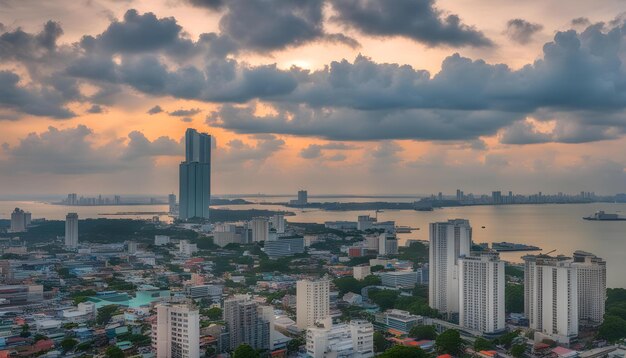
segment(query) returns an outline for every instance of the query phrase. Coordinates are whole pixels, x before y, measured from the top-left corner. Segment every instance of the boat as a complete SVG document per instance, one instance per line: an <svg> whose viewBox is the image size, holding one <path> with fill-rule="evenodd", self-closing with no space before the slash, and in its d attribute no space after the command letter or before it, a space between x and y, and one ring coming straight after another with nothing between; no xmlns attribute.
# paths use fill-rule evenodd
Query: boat
<svg viewBox="0 0 626 358"><path fill-rule="evenodd" d="M520 244L505 242L494 242L491 246L492 249L498 252L522 251L540 251L541 249L536 246Z"/></svg>
<svg viewBox="0 0 626 358"><path fill-rule="evenodd" d="M591 216L583 217L584 220L597 221L626 221L626 217L622 217L617 214L611 214L607 213L604 211L598 211Z"/></svg>

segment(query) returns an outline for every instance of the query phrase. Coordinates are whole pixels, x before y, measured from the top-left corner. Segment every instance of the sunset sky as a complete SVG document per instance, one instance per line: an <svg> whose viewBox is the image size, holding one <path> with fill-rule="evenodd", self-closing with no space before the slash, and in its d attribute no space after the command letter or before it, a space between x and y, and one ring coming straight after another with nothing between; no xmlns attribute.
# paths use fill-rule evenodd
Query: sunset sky
<svg viewBox="0 0 626 358"><path fill-rule="evenodd" d="M420 194L459 189L478 194L498 190L521 193L594 191L605 195L626 191L626 1L620 0L73 0L0 0L0 196L31 194L164 194L176 192L184 131L190 126L214 136L212 192L217 195L239 193L292 193L304 187L312 194Z"/></svg>

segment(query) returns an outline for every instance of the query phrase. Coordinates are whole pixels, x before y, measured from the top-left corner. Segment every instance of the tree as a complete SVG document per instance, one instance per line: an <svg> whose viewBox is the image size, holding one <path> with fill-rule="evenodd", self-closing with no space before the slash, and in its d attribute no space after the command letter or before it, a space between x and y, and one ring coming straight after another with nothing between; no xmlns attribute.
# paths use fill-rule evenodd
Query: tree
<svg viewBox="0 0 626 358"><path fill-rule="evenodd" d="M106 349L105 354L105 356L108 358L123 358L125 357L124 353L119 347L115 346L110 346Z"/></svg>
<svg viewBox="0 0 626 358"><path fill-rule="evenodd" d="M78 341L72 338L68 337L65 337L60 343L60 345L64 352L67 352L73 349L78 343Z"/></svg>
<svg viewBox="0 0 626 358"><path fill-rule="evenodd" d="M381 279L379 276L375 275L367 275L362 281L362 285L363 287L372 286L376 286L381 284Z"/></svg>
<svg viewBox="0 0 626 358"><path fill-rule="evenodd" d="M437 338L437 333L434 326L430 325L418 325L420 326L415 326L410 330L409 335L411 337L420 340L433 340Z"/></svg>
<svg viewBox="0 0 626 358"><path fill-rule="evenodd" d="M378 353L383 352L387 349L389 345L389 341L387 341L383 334L378 331L374 331L373 339L374 351Z"/></svg>
<svg viewBox="0 0 626 358"><path fill-rule="evenodd" d="M439 335L436 339L435 343L437 350L441 355L445 353L453 355L458 355L462 350L463 346L463 342L460 337L460 334L457 330L449 329Z"/></svg>
<svg viewBox="0 0 626 358"><path fill-rule="evenodd" d="M377 357L382 358L427 358L428 356L423 350L417 347L399 346L394 346Z"/></svg>
<svg viewBox="0 0 626 358"><path fill-rule="evenodd" d="M623 319L617 316L607 315L605 317L604 321L599 328L598 335L603 338L611 342L613 342L625 337L626 337L626 320Z"/></svg>
<svg viewBox="0 0 626 358"><path fill-rule="evenodd" d="M507 349L511 347L513 340L519 336L519 332L517 331L513 331L515 332L510 332L503 335L496 339L495 343L497 344L501 344Z"/></svg>
<svg viewBox="0 0 626 358"><path fill-rule="evenodd" d="M339 291L340 295L343 295L349 292L360 294L362 286L361 282L350 275L346 277L336 278L333 282Z"/></svg>
<svg viewBox="0 0 626 358"><path fill-rule="evenodd" d="M488 340L481 337L478 337L474 342L474 343L473 347L476 352L479 352L485 350L489 350L493 349L493 344Z"/></svg>
<svg viewBox="0 0 626 358"><path fill-rule="evenodd" d="M293 353L299 351L300 347L306 343L303 338L299 337L295 338L294 338L288 342L287 346L287 350L289 353Z"/></svg>
<svg viewBox="0 0 626 358"><path fill-rule="evenodd" d="M29 325L27 324L22 325L22 329L20 333L20 337L21 337L25 338L30 336L31 334L29 329L30 329Z"/></svg>
<svg viewBox="0 0 626 358"><path fill-rule="evenodd" d="M526 346L522 344L516 344L518 345L514 345L511 349L511 353L514 357L519 358L523 357L526 350Z"/></svg>
<svg viewBox="0 0 626 358"><path fill-rule="evenodd" d="M35 334L33 338L34 342L37 342L41 340L45 340L49 338L48 337L44 335L38 333L36 334Z"/></svg>
<svg viewBox="0 0 626 358"><path fill-rule="evenodd" d="M76 351L80 351L83 352L88 350L92 348L92 341L88 341L80 343L76 347Z"/></svg>
<svg viewBox="0 0 626 358"><path fill-rule="evenodd" d="M100 325L105 325L109 322L113 315L113 314L117 309L117 305L107 305L98 309L96 319L96 323Z"/></svg>
<svg viewBox="0 0 626 358"><path fill-rule="evenodd" d="M251 347L250 345L246 344L240 344L235 350L233 354L233 358L258 358L259 356L258 352Z"/></svg>
<svg viewBox="0 0 626 358"><path fill-rule="evenodd" d="M505 290L505 304L506 312L520 313L524 311L524 286L516 284L507 284Z"/></svg>
<svg viewBox="0 0 626 358"><path fill-rule="evenodd" d="M221 309L218 307L213 307L207 310L206 311L206 316L211 320L218 320L222 319L223 315L222 309Z"/></svg>
<svg viewBox="0 0 626 358"><path fill-rule="evenodd" d="M395 291L391 290L369 290L368 295L369 299L379 306L381 311L384 311L391 308L394 308L395 304L398 299L399 293Z"/></svg>

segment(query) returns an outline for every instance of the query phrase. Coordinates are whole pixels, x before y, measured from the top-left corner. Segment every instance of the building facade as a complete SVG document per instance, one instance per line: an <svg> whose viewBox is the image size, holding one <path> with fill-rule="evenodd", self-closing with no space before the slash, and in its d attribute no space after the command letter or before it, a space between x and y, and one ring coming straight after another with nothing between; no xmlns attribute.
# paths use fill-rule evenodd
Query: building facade
<svg viewBox="0 0 626 358"><path fill-rule="evenodd" d="M329 316L330 312L330 281L327 277L316 281L306 280L297 281L296 287L297 291L296 295L297 299L296 313L297 317L297 327L302 330L312 327L316 322Z"/></svg>
<svg viewBox="0 0 626 358"><path fill-rule="evenodd" d="M65 247L71 249L77 248L78 244L78 213L69 213L66 215L65 228Z"/></svg>
<svg viewBox="0 0 626 358"><path fill-rule="evenodd" d="M223 339L222 350L227 351L234 350L240 345L245 343L256 349L269 349L270 345L270 329L269 322L263 318L263 311L257 302L250 300L249 296L245 295L238 295L224 301L224 320L227 326L228 331L225 339Z"/></svg>
<svg viewBox="0 0 626 358"><path fill-rule="evenodd" d="M156 306L157 314L156 322L152 326L152 341L153 347L156 351L156 358L195 358L199 357L199 338L200 334L199 319L199 310L193 307L185 304L168 304L164 303Z"/></svg>
<svg viewBox="0 0 626 358"><path fill-rule="evenodd" d="M586 326L595 326L602 323L605 311L606 293L606 262L602 259L590 253L582 251L575 251L573 257L573 266L577 268L578 284L578 300L579 324Z"/></svg>
<svg viewBox="0 0 626 358"><path fill-rule="evenodd" d="M185 137L186 146L185 155L185 161L179 164L179 218L183 220L194 218L209 218L209 211L211 187L211 136L205 133L200 133L193 129L189 128L186 132Z"/></svg>
<svg viewBox="0 0 626 358"><path fill-rule="evenodd" d="M429 305L443 313L450 315L459 312L459 284L458 261L460 256L466 256L470 254L472 230L468 220L460 219L456 219L445 222L430 223L429 266Z"/></svg>
<svg viewBox="0 0 626 358"><path fill-rule="evenodd" d="M251 227L252 231L252 241L255 242L268 241L269 237L269 222L267 218L261 217L253 218L250 222Z"/></svg>
<svg viewBox="0 0 626 358"><path fill-rule="evenodd" d="M374 357L373 340L374 327L370 322L362 320L354 320L347 324L341 324L333 325L331 319L328 318L314 327L308 328L306 338L306 347L308 356L315 358L345 357L362 358Z"/></svg>

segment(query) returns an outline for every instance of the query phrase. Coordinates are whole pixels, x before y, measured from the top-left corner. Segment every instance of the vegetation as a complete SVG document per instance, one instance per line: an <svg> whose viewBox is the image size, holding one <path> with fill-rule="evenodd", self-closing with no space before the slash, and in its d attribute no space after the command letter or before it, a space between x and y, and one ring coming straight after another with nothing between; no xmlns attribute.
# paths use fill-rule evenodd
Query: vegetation
<svg viewBox="0 0 626 358"><path fill-rule="evenodd" d="M78 342L77 340L72 338L66 337L60 343L60 345L64 352L68 352L72 350L76 345L77 347Z"/></svg>
<svg viewBox="0 0 626 358"><path fill-rule="evenodd" d="M488 340L481 337L478 337L474 342L473 349L477 352L479 352L485 350L490 350L494 348L492 342Z"/></svg>
<svg viewBox="0 0 626 358"><path fill-rule="evenodd" d="M245 344L240 344L235 350L233 354L233 358L257 358L259 357L259 353L250 346L251 345Z"/></svg>
<svg viewBox="0 0 626 358"><path fill-rule="evenodd" d="M523 279L524 275L524 271L520 267L507 264L505 267L505 275L521 279Z"/></svg>
<svg viewBox="0 0 626 358"><path fill-rule="evenodd" d="M420 262L427 262L429 257L429 250L427 246L420 242L413 242L410 246L406 247L399 247L399 258L401 259L410 261L417 265Z"/></svg>
<svg viewBox="0 0 626 358"><path fill-rule="evenodd" d="M445 331L438 336L435 341L435 345L438 353L441 354L448 354L456 356L462 352L463 348L463 342L460 336L460 333L456 330L450 329Z"/></svg>
<svg viewBox="0 0 626 358"><path fill-rule="evenodd" d="M524 286L519 284L507 284L505 290L505 306L506 312L513 313L520 313L524 312Z"/></svg>
<svg viewBox="0 0 626 358"><path fill-rule="evenodd" d="M397 345L387 350L383 353L378 356L380 358L427 358L428 354L421 349L416 347L401 346Z"/></svg>
<svg viewBox="0 0 626 358"><path fill-rule="evenodd" d="M123 358L125 357L124 353L119 347L115 346L110 346L106 349L105 353L105 357L110 358Z"/></svg>
<svg viewBox="0 0 626 358"><path fill-rule="evenodd" d="M625 338L626 338L626 289L620 288L615 288L613 289L607 289L606 311L603 324L599 327L598 336L612 342Z"/></svg>
<svg viewBox="0 0 626 358"><path fill-rule="evenodd" d="M201 314L207 317L211 320L218 320L222 319L223 315L222 309L218 307L212 307L212 308L204 310L202 310Z"/></svg>
<svg viewBox="0 0 626 358"><path fill-rule="evenodd" d="M511 355L516 358L520 358L523 357L526 350L526 346L523 344L516 344L518 345L514 345L511 349Z"/></svg>
<svg viewBox="0 0 626 358"><path fill-rule="evenodd" d="M98 309L96 319L96 323L100 325L106 325L111 319L118 306L113 304L111 305L107 305L102 307Z"/></svg>
<svg viewBox="0 0 626 358"><path fill-rule="evenodd" d="M378 353L383 352L389 347L390 343L381 332L376 330L377 331L374 331L373 339L374 351Z"/></svg>
<svg viewBox="0 0 626 358"><path fill-rule="evenodd" d="M339 291L340 295L343 295L349 292L360 294L362 289L363 288L369 286L380 285L381 281L379 277L374 275L369 275L362 280L358 280L351 276L337 278L333 282Z"/></svg>
<svg viewBox="0 0 626 358"><path fill-rule="evenodd" d="M437 336L437 333L434 326L430 325L419 325L414 327L409 331L409 336L418 340L435 340Z"/></svg>
<svg viewBox="0 0 626 358"><path fill-rule="evenodd" d="M494 344L502 345L507 349L511 348L513 342L515 338L516 338L520 335L519 331L515 331L513 332L509 332L501 336L494 340Z"/></svg>
<svg viewBox="0 0 626 358"><path fill-rule="evenodd" d="M306 344L306 341L301 337L296 337L289 341L287 345L287 351L290 353L294 353L298 351L300 347Z"/></svg>
<svg viewBox="0 0 626 358"><path fill-rule="evenodd" d="M393 308L409 311L412 314L430 317L437 317L439 316L438 312L430 307L426 299L420 295L408 296L400 296L399 291L389 290L379 290L375 289L368 292L369 299L380 306L381 311ZM421 293L421 289L413 292L415 293Z"/></svg>

